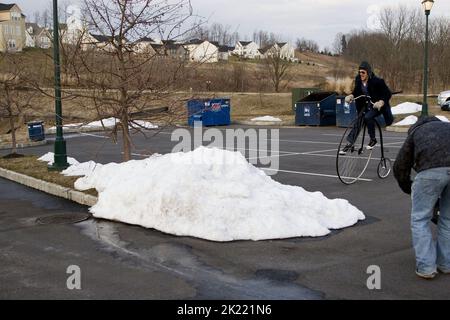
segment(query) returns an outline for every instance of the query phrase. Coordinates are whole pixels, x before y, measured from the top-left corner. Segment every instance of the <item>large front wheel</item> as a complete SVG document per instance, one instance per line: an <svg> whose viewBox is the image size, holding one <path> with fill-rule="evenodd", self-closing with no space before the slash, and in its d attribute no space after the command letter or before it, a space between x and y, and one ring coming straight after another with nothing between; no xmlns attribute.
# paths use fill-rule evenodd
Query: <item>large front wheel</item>
<svg viewBox="0 0 450 320"><path fill-rule="evenodd" d="M336 162L337 175L342 183L349 185L356 183L361 178L368 166L372 156L372 150L367 150L364 145L365 141L365 135L366 129L365 125L361 123L358 126L358 118L345 131L341 139L337 153ZM348 143L347 137L355 126L354 132L356 132L357 137L352 147L343 154L344 148ZM359 130L358 128L363 128Z"/></svg>

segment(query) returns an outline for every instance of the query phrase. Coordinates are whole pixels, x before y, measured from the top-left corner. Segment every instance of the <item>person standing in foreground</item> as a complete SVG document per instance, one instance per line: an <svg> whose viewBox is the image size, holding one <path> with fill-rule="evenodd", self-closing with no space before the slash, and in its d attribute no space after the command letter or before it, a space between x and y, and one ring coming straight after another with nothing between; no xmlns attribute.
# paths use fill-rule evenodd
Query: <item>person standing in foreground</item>
<svg viewBox="0 0 450 320"><path fill-rule="evenodd" d="M382 114L385 120L387 126L391 125L394 120L391 109L390 102L392 94L384 80L376 76L368 62L363 61L359 67L359 72L355 79L355 86L352 93L345 98L346 103L351 104L355 98L362 95L369 96L374 103L372 106L367 99L360 99L356 100L356 108L359 115L362 111L366 111L364 119L367 125L370 141L366 149L372 149L377 143L375 132L375 118ZM352 147L361 128L354 127L347 138L348 144L340 152L344 154Z"/></svg>
<svg viewBox="0 0 450 320"><path fill-rule="evenodd" d="M407 138L398 155L393 168L395 177L401 189L408 194L412 194L412 204L411 221L412 237L416 258L416 273L420 278L431 279L435 277L438 271L446 274L450 274L450 123L445 123L434 117L423 117L409 129ZM430 221L433 215L435 205L440 197L440 213L438 227L437 241L433 240ZM411 168L418 172L413 183L411 180Z"/></svg>

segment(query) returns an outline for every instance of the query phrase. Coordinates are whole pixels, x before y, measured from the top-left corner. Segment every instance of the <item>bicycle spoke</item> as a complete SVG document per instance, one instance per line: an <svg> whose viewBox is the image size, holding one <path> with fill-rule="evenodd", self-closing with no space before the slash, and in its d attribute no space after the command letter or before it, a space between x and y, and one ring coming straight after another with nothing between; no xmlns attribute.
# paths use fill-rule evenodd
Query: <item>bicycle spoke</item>
<svg viewBox="0 0 450 320"><path fill-rule="evenodd" d="M364 126L360 131L355 141L353 148L344 155L341 155L340 152L344 147L347 142L347 137L351 129L356 122L347 129L342 137L337 156L336 163L338 178L345 184L352 184L358 181L362 176L366 170L372 157L372 150L366 150L364 144L367 139L364 139L365 130Z"/></svg>

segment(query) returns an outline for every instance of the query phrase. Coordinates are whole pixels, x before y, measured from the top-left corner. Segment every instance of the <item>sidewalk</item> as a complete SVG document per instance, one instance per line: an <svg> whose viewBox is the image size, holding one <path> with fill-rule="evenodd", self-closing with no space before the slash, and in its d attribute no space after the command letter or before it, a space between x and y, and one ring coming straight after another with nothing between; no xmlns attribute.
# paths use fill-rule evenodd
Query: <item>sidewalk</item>
<svg viewBox="0 0 450 320"><path fill-rule="evenodd" d="M22 148L39 146L47 144L47 140L41 140L43 141L31 142L33 141L27 142L17 143L17 148ZM8 143L9 144L4 143L0 143L0 150L4 150L11 149L12 147L12 145Z"/></svg>

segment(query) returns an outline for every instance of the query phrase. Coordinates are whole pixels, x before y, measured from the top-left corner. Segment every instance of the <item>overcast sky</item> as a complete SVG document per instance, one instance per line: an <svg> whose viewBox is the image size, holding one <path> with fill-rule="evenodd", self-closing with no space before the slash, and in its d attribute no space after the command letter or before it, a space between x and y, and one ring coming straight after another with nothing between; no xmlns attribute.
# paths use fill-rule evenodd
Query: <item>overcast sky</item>
<svg viewBox="0 0 450 320"><path fill-rule="evenodd" d="M331 50L333 40L338 32L346 33L354 29L369 28L373 27L377 10L385 5L392 5L405 4L411 7L421 8L421 0L191 0L195 13L206 18L211 22L216 22L233 27L230 31L237 31L241 34L242 40L250 40L254 30L263 30L283 35L285 39L294 43L297 38L303 37L315 40L322 48L328 46ZM47 8L51 8L52 0L15 0L29 18L33 20L33 13ZM450 0L436 0L432 12L432 16L444 15L450 18ZM0 0L3 3L12 3L12 0ZM77 3L77 0L73 0L72 3Z"/></svg>

